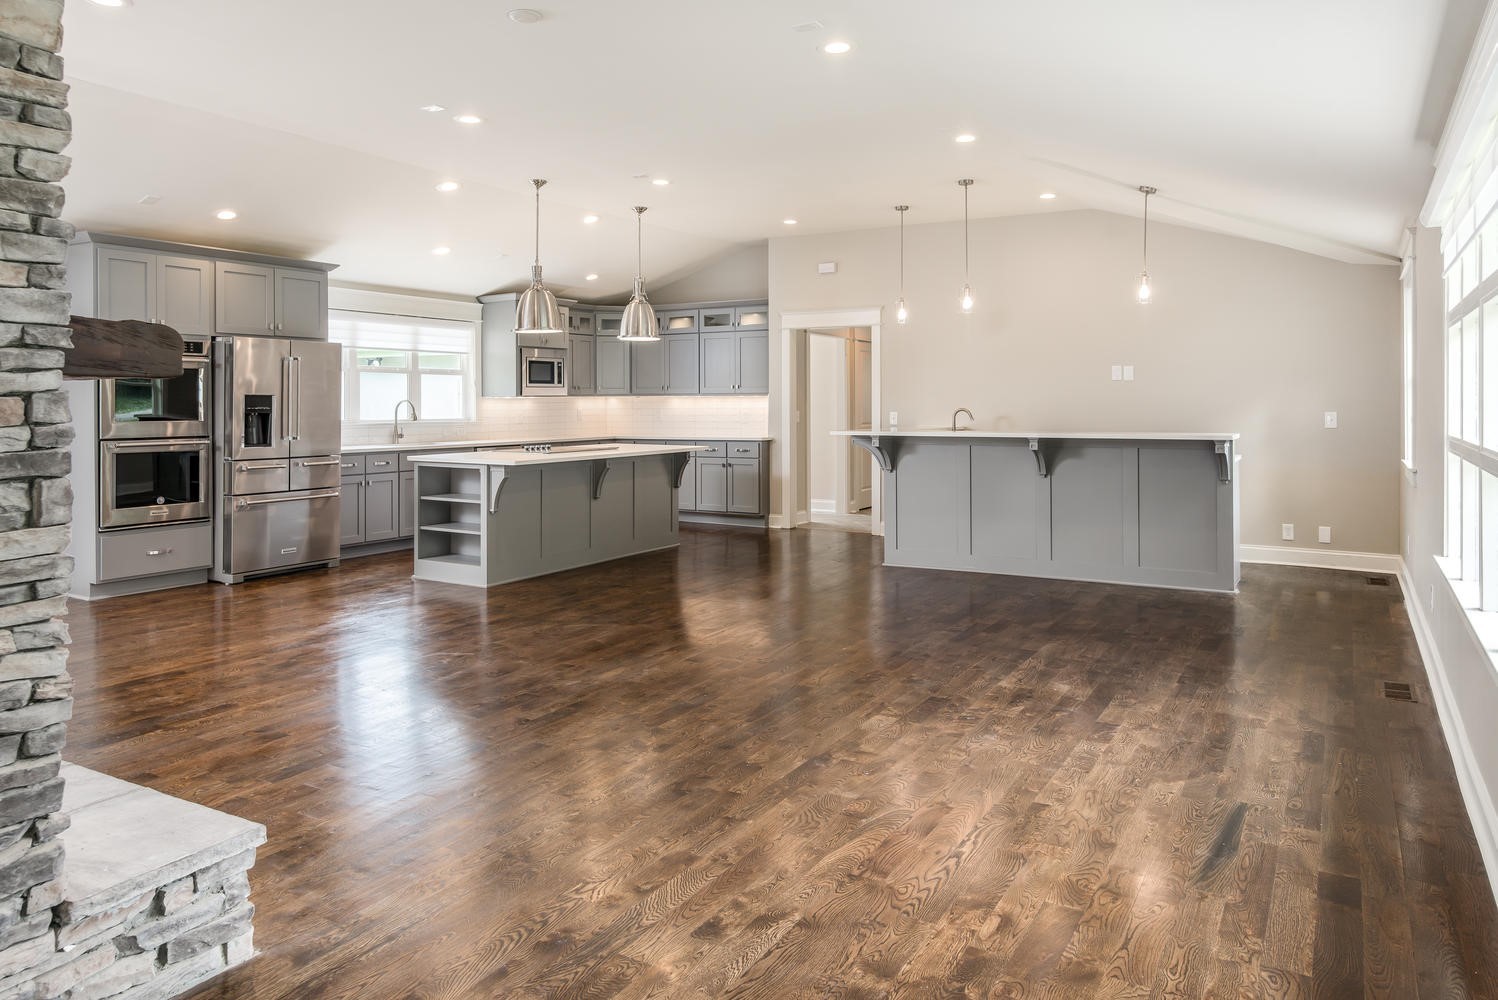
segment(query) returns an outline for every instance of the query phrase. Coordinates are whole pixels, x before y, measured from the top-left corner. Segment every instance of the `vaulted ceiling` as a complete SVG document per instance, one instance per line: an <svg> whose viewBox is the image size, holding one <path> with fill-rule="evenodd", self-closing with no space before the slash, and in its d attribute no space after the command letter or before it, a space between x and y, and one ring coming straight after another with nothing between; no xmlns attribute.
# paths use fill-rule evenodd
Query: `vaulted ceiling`
<svg viewBox="0 0 1498 1000"><path fill-rule="evenodd" d="M67 216L79 226L313 257L340 263L339 281L469 295L523 283L531 260L531 177L544 177L542 258L557 290L596 297L624 293L634 272L633 204L646 204L646 274L664 281L735 244L793 233L857 230L894 224L893 204L909 203L911 224L962 217L958 177L971 176L973 217L1091 208L1137 213L1139 183L1157 186L1153 217L1270 241L1350 261L1388 261L1429 182L1433 151L1483 6L1480 0L1414 3L1403 0L1143 0L1129 5L1100 0L929 0L922 4L864 1L546 0L539 23L518 24L490 0L254 0L136 0L121 9L68 0L65 50L76 128ZM821 51L834 38L853 45L845 56ZM462 184L448 195L433 189L443 179ZM477 126L454 122L460 112L484 118ZM214 218L223 207L240 213L232 223Z"/></svg>

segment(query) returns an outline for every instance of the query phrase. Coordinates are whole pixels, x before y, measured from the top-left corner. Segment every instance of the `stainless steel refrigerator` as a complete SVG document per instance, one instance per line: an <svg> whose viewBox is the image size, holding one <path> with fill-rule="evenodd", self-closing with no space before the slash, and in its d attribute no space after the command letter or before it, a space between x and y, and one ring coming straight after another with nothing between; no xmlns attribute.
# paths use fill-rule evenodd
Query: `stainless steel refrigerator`
<svg viewBox="0 0 1498 1000"><path fill-rule="evenodd" d="M217 487L214 578L225 583L239 583L248 577L317 565L337 565L339 554L339 476L341 376L341 348L338 344L264 337L218 337L213 346Z"/></svg>

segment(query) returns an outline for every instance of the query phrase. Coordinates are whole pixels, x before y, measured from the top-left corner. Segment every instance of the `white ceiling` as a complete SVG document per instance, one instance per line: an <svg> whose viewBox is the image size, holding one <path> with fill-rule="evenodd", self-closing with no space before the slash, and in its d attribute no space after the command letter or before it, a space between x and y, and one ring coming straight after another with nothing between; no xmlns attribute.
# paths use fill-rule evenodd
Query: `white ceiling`
<svg viewBox="0 0 1498 1000"><path fill-rule="evenodd" d="M561 292L601 296L626 292L634 269L630 205L646 203L646 274L658 283L735 244L786 234L864 229L894 224L893 203L908 202L910 224L961 218L960 176L974 176L973 217L1091 208L1138 213L1138 183L1158 186L1154 217L1267 240L1350 261L1388 260L1425 192L1438 133L1482 8L1482 0L1138 0L926 0L752 0L538 0L547 19L526 27L491 0L241 0L138 0L119 10L69 0L65 49L76 127L67 216L79 226L309 256L342 264L335 280L469 295L524 283L530 261L530 176L545 176L542 256L549 282ZM834 36L855 46L841 58L820 52ZM454 124L458 111L484 116L479 127ZM464 184L455 195L432 190L447 177ZM212 218L224 206L241 213L231 224ZM980 137L965 147L951 141L960 130ZM585 211L604 217L596 227L580 224ZM636 174L671 178L663 189ZM816 18L824 29L792 30Z"/></svg>

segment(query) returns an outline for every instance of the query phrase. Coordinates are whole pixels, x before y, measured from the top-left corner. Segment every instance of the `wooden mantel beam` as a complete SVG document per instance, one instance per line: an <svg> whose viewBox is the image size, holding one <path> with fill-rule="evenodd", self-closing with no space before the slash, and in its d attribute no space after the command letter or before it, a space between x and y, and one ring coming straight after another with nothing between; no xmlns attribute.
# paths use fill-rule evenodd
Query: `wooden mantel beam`
<svg viewBox="0 0 1498 1000"><path fill-rule="evenodd" d="M107 378L126 377L171 378L182 374L183 339L177 331L165 325L133 320L113 321L72 315L70 322L73 345L66 353L62 375L67 378Z"/></svg>

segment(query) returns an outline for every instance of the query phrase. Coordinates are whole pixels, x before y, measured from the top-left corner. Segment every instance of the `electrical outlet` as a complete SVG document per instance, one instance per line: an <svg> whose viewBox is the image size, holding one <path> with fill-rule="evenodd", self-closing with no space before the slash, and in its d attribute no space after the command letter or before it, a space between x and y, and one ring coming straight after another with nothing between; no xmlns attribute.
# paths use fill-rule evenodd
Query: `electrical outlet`
<svg viewBox="0 0 1498 1000"><path fill-rule="evenodd" d="M1130 364L1123 365L1123 380L1129 382L1134 381L1135 375L1135 371L1134 366Z"/></svg>
<svg viewBox="0 0 1498 1000"><path fill-rule="evenodd" d="M1330 544L1332 540L1331 531L1331 527L1327 526L1320 526L1318 529L1318 541L1322 544Z"/></svg>
<svg viewBox="0 0 1498 1000"><path fill-rule="evenodd" d="M1325 411L1324 416L1324 429L1336 429L1338 426L1338 415L1336 411Z"/></svg>
<svg viewBox="0 0 1498 1000"><path fill-rule="evenodd" d="M1295 526L1291 523L1282 523L1282 540L1294 540L1295 536Z"/></svg>
<svg viewBox="0 0 1498 1000"><path fill-rule="evenodd" d="M1116 382L1123 380L1123 367L1120 365L1113 365L1111 368L1111 380Z"/></svg>
<svg viewBox="0 0 1498 1000"><path fill-rule="evenodd" d="M889 426L894 429L898 424L898 412L891 410L889 413Z"/></svg>

